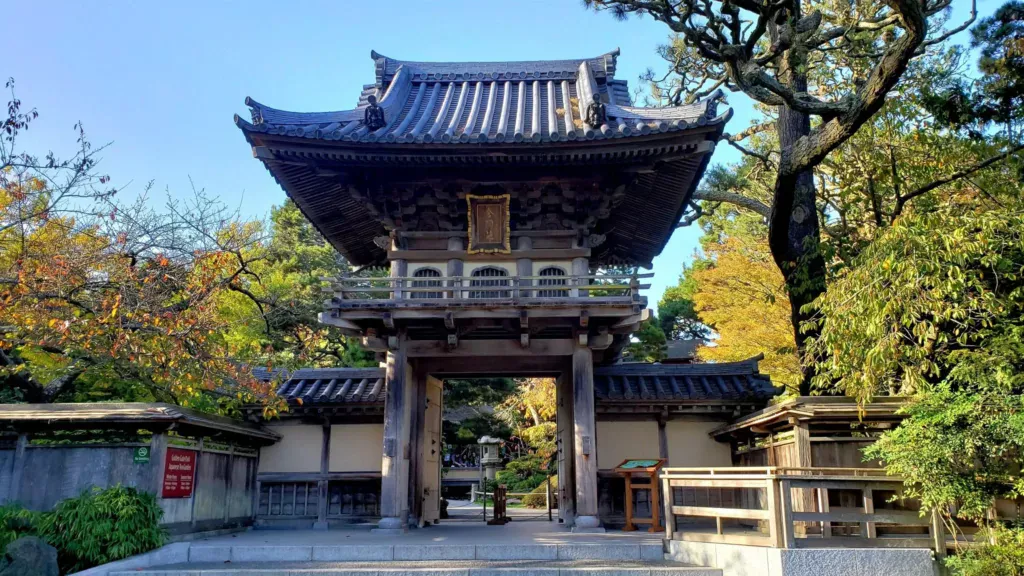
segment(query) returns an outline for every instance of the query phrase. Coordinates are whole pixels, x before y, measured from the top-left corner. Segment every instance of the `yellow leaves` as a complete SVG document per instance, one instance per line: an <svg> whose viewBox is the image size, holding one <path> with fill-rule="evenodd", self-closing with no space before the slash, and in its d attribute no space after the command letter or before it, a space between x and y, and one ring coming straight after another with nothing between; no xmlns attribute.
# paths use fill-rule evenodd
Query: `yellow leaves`
<svg viewBox="0 0 1024 576"><path fill-rule="evenodd" d="M702 347L699 351L700 358L717 361L738 361L763 353L765 358L760 367L778 384L792 385L799 382L800 370L790 319L790 306L783 279L771 258L764 240L728 237L724 241L706 246L707 253L713 260L713 266L695 269L692 274L697 286L694 302L701 319L714 327L719 336L712 346Z"/></svg>

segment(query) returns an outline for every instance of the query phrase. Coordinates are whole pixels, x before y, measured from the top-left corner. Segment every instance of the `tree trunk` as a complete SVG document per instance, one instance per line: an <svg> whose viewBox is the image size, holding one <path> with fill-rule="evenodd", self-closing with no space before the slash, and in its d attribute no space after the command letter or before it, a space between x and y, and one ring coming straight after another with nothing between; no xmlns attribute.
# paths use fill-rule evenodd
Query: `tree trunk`
<svg viewBox="0 0 1024 576"><path fill-rule="evenodd" d="M812 170L795 171L793 167L798 159L793 157L793 145L811 132L810 117L806 114L782 105L779 111L777 130L781 156L774 191L774 198L769 224L769 245L774 260L783 274L791 306L791 320L798 351L801 358L802 379L799 388L800 395L809 395L813 367L802 357L807 339L815 335L817 331L801 332L801 324L811 316L802 309L825 291L825 264L820 248L820 224L816 207L815 185ZM780 60L779 79L796 92L807 92L806 55L798 47L787 51ZM777 42L777 31L772 27L773 40Z"/></svg>

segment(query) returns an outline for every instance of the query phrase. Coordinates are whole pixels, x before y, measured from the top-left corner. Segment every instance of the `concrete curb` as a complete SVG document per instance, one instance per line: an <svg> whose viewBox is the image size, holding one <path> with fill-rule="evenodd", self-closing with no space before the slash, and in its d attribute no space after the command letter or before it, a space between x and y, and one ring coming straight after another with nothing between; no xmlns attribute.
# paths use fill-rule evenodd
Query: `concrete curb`
<svg viewBox="0 0 1024 576"><path fill-rule="evenodd" d="M92 568L69 575L70 576L108 576L111 572L129 570L134 571L139 569L162 565L184 563L189 561L189 554L190 542L178 542L169 544L146 553Z"/></svg>

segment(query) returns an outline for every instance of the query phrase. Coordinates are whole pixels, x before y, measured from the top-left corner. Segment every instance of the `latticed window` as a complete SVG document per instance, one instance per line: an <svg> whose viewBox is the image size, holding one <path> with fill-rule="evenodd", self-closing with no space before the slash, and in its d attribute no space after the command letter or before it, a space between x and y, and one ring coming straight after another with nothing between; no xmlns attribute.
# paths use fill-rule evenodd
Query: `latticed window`
<svg viewBox="0 0 1024 576"><path fill-rule="evenodd" d="M506 287L510 286L510 282L507 271L503 269L495 267L485 267L474 270L470 282L470 287ZM469 298L511 298L511 292L507 290L500 290L472 291L469 292Z"/></svg>
<svg viewBox="0 0 1024 576"><path fill-rule="evenodd" d="M443 286L443 281L440 279L442 275L438 270L431 268L421 268L414 273L413 277L417 279L411 281L411 287L416 288L422 288L439 287ZM442 298L444 294L440 291L413 291L409 293L411 299Z"/></svg>
<svg viewBox="0 0 1024 576"><path fill-rule="evenodd" d="M567 286L566 272L561 268L555 267L546 267L541 270L539 274L541 277L538 281L539 286ZM561 289L539 289L537 297L548 298L567 297L569 294L567 290Z"/></svg>

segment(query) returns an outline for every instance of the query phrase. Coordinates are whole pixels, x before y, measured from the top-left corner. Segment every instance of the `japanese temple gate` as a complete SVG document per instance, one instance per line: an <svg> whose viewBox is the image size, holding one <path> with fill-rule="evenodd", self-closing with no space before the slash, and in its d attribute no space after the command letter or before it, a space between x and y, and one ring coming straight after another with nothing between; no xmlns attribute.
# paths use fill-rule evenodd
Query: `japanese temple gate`
<svg viewBox="0 0 1024 576"><path fill-rule="evenodd" d="M680 220L731 112L718 113L719 94L680 108L633 107L625 81L615 78L617 51L589 59L498 63L434 63L402 61L372 53L376 80L364 88L355 109L319 113L282 111L248 99L252 120L235 119L256 156L324 237L356 267L390 266L390 276L335 278L320 321L355 337L382 356L382 369L301 370L285 376L278 392L289 400L291 420L274 429L285 439L263 453L259 507L273 516L274 502L291 501L292 518L314 519L317 527L350 514L378 512L380 530L400 530L437 521L441 466L441 381L454 376L550 376L558 379L559 517L577 530L600 530L607 479L601 469L614 466L613 456L668 458L677 451L673 465L728 465L730 450L707 436L707 430L764 406L775 390L753 361L732 364L684 365L621 363L622 351L649 314L643 291L650 276L615 272L651 266ZM363 492L342 485L363 482Z"/></svg>

